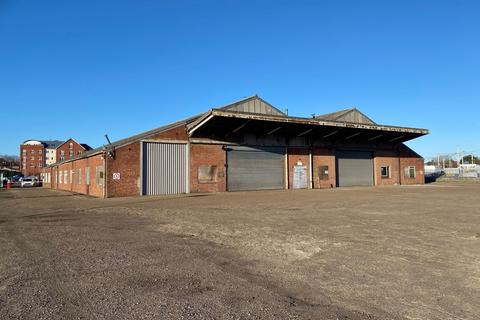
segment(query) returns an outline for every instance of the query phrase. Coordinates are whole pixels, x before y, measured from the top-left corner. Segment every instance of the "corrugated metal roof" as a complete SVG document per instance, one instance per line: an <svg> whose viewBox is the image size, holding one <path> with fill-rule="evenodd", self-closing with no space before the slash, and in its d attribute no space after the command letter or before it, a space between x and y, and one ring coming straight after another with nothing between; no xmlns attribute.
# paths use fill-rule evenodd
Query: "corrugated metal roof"
<svg viewBox="0 0 480 320"><path fill-rule="evenodd" d="M269 114L283 116L287 115L274 106L257 95L254 95L231 103L220 107L214 108L215 109L230 111L237 111L250 112L260 114Z"/></svg>
<svg viewBox="0 0 480 320"><path fill-rule="evenodd" d="M372 124L376 124L375 122L359 110L356 108L351 108L343 110L321 115L315 115L316 119L336 121L351 122L363 123Z"/></svg>

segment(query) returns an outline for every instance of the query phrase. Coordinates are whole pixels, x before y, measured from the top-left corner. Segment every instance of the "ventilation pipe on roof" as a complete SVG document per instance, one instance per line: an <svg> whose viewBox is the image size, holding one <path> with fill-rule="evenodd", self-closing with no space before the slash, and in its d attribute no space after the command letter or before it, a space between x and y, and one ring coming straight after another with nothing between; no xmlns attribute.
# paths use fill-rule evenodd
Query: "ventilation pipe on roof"
<svg viewBox="0 0 480 320"><path fill-rule="evenodd" d="M104 135L107 141L110 146L110 149L106 149L108 148L105 146L103 148L105 152L105 154L113 159L115 159L115 148L113 147L112 146L111 142L107 134Z"/></svg>

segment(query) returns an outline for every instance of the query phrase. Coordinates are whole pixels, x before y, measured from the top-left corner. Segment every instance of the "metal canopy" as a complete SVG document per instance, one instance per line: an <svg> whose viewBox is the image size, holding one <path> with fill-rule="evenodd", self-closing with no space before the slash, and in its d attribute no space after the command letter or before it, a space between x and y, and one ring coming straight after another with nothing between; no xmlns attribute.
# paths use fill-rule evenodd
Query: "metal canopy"
<svg viewBox="0 0 480 320"><path fill-rule="evenodd" d="M370 143L374 144L387 143L401 143L428 134L428 130L422 129L350 122L329 121L313 118L306 118L264 115L241 112L236 112L212 109L194 122L186 126L191 137L205 137L212 136L218 140L228 139L231 135L246 133L260 135L282 135L290 137L302 137L311 140L319 140L331 143Z"/></svg>

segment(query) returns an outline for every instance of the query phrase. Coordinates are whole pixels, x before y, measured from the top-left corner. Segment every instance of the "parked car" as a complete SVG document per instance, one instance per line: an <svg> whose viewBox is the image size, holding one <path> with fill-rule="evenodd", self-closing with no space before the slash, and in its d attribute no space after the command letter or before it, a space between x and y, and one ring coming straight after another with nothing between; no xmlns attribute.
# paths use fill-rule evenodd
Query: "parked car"
<svg viewBox="0 0 480 320"><path fill-rule="evenodd" d="M20 182L23 177L23 175L21 174L17 175L14 175L12 178L12 182Z"/></svg>
<svg viewBox="0 0 480 320"><path fill-rule="evenodd" d="M21 187L35 187L40 185L40 181L35 177L25 177L21 179Z"/></svg>

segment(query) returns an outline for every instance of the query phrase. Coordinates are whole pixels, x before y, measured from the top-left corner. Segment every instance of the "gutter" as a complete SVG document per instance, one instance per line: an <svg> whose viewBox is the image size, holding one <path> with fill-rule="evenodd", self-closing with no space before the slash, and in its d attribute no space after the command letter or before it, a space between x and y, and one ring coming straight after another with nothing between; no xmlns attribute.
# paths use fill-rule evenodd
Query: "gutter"
<svg viewBox="0 0 480 320"><path fill-rule="evenodd" d="M188 133L191 135L199 128L211 119L216 116L220 117L245 119L252 120L267 121L285 123L290 123L311 125L318 126L326 126L344 128L348 128L372 130L406 133L411 133L425 135L430 132L426 129L413 128L384 125L363 124L348 122L330 121L311 118L291 117L268 115L261 115L252 113L227 111L215 109L211 109L210 111L196 121L188 125L187 126Z"/></svg>

